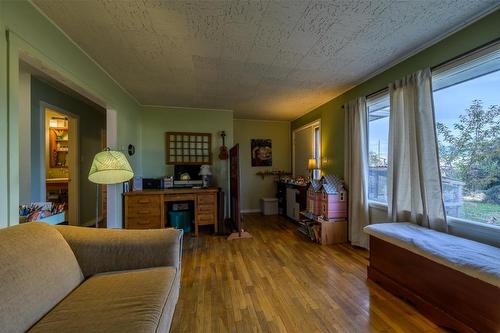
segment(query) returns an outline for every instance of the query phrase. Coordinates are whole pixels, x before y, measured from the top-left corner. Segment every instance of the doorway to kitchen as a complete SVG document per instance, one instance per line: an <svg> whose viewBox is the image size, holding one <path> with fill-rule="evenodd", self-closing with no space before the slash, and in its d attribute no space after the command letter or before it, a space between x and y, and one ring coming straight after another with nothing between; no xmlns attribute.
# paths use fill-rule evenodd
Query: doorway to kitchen
<svg viewBox="0 0 500 333"><path fill-rule="evenodd" d="M99 226L106 226L106 214L111 214L114 222L120 218L118 200L110 200L114 205L108 210L107 195L114 199L119 197L118 193L105 193L110 190L103 187L98 199L95 185L89 181L87 176L94 156L101 151L108 141L116 146L116 132L106 134L108 111L105 107L106 103L72 81L62 72L51 70L49 65L25 52L19 59L19 72L12 71L12 76L17 78L18 87L14 87L13 108L20 110L13 122L18 125L17 136L12 145L12 156L19 155L12 178L17 179L18 185L11 188L11 192L19 197L8 207L16 206L16 213L19 212L19 223L38 221L53 224L67 223L73 225L92 227L96 225L96 205L99 205ZM62 213L55 209L52 202L63 203L65 209Z"/></svg>
<svg viewBox="0 0 500 333"><path fill-rule="evenodd" d="M47 202L51 202L65 212L65 222L71 225L79 225L79 202L78 193L79 165L77 157L79 154L78 150L79 146L78 141L78 117L65 110L42 103L41 107L44 111L44 133L43 137L45 137L43 161L40 165L45 165L45 171L42 180L45 185L45 197Z"/></svg>

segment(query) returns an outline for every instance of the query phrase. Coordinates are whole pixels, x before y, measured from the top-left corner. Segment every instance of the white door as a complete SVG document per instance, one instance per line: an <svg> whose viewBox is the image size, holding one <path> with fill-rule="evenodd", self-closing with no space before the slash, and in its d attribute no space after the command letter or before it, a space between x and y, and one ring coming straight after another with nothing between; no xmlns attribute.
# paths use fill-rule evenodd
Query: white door
<svg viewBox="0 0 500 333"><path fill-rule="evenodd" d="M320 135L314 135L319 133L320 124L319 120L306 125L293 131L293 161L292 159L293 167L293 176L308 176L309 174L307 168L309 158L320 158L320 142L319 144ZM321 161L317 161L319 165Z"/></svg>

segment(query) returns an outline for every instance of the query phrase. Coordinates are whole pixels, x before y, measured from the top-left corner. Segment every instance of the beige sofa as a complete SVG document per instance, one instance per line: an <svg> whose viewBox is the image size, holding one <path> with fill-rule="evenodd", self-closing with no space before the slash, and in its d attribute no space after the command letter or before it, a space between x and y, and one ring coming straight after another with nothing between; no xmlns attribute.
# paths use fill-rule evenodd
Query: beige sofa
<svg viewBox="0 0 500 333"><path fill-rule="evenodd" d="M180 285L182 232L174 229L154 230L110 230L63 226L51 226L44 223L28 223L0 230L0 333L28 332L32 333L51 332L74 332L78 333L115 332L168 332L178 298Z"/></svg>

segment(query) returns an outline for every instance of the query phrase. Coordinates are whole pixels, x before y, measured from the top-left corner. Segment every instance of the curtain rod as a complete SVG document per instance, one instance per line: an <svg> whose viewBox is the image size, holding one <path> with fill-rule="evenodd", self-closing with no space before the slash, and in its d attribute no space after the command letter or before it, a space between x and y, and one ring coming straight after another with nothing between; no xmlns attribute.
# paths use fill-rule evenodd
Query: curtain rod
<svg viewBox="0 0 500 333"><path fill-rule="evenodd" d="M500 37L489 42L477 47L462 53L456 56L441 62L435 65L430 67L431 71L437 70L438 69L450 63L480 50L483 49L490 47L495 44L500 42ZM385 87L376 91L366 95L367 98L380 93L388 89L389 88ZM342 105L342 109L344 109L344 105Z"/></svg>
<svg viewBox="0 0 500 333"><path fill-rule="evenodd" d="M387 88L389 87L386 87L382 88L378 90L367 95L366 94L366 98L369 98L373 96L383 92L389 89Z"/></svg>
<svg viewBox="0 0 500 333"><path fill-rule="evenodd" d="M500 42L500 37L489 42L477 47L462 53L456 56L430 67L431 71L433 71L450 63L464 57L469 55L482 49L485 49L490 47L495 44Z"/></svg>
<svg viewBox="0 0 500 333"><path fill-rule="evenodd" d="M382 88L376 91L366 95L366 98L369 98L373 96L383 92L389 88L387 87L383 87L385 88ZM345 108L343 104L342 106L341 106L343 110Z"/></svg>

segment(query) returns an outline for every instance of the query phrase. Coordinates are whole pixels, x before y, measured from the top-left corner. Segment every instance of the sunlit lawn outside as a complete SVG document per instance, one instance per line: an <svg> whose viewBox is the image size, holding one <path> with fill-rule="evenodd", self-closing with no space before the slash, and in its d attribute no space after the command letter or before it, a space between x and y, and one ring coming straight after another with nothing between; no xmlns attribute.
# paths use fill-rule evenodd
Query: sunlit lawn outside
<svg viewBox="0 0 500 333"><path fill-rule="evenodd" d="M463 209L464 213L464 219L493 224L500 226L500 205L496 204L486 203L478 201L464 201L464 205Z"/></svg>

